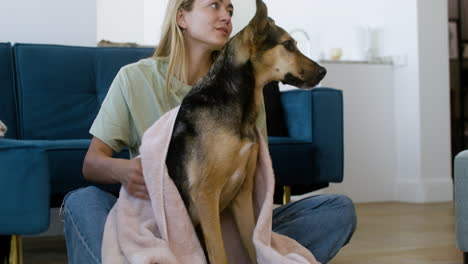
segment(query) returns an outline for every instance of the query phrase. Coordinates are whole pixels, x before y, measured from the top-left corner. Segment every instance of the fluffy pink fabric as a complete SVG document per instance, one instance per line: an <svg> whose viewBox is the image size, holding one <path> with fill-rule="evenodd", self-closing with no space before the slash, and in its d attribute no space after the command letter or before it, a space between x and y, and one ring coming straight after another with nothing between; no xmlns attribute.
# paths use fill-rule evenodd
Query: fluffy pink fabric
<svg viewBox="0 0 468 264"><path fill-rule="evenodd" d="M207 264L205 257L186 209L177 189L168 174L165 162L173 126L178 111L177 107L163 116L150 128L145 132L140 150L142 162L143 172L151 200L147 201L129 196L124 187L120 191L120 197L108 216L105 228L102 249L102 262L112 264L126 263L191 264ZM261 264L283 263L288 264L318 264L312 254L293 239L272 232L272 219L274 180L274 176L267 145L261 139L254 191L254 205L257 222L254 232L253 239L257 254L257 262ZM221 216L224 242L230 263L249 263L246 253L241 244L238 232L231 215L225 210Z"/></svg>

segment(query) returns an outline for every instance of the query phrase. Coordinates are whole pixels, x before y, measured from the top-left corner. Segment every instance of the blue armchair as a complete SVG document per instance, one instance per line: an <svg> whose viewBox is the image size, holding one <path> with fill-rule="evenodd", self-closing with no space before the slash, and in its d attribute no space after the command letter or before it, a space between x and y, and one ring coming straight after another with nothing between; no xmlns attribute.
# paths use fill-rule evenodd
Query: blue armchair
<svg viewBox="0 0 468 264"><path fill-rule="evenodd" d="M464 255L464 264L468 264L468 150L460 152L455 158L454 163L454 185L455 207L455 211L456 243L458 249L462 251Z"/></svg>
<svg viewBox="0 0 468 264"><path fill-rule="evenodd" d="M59 207L65 194L70 191L91 184L82 177L82 163L91 138L88 131L115 75L122 66L152 55L153 50L148 48L105 48L26 44L1 43L0 51L0 118L8 127L6 138L0 138L0 229L1 242L13 235L12 241L17 241L17 235L35 234L45 231L49 224L49 208ZM291 186L293 191L302 192L322 188L330 182L341 182L343 175L343 124L341 91L328 88L320 88L309 91L290 91L280 94L289 137L269 137L269 145L278 186ZM118 186L99 186L117 192ZM11 254L11 260L19 257L15 254ZM18 245L12 243L12 250ZM120 156L129 155L121 152Z"/></svg>

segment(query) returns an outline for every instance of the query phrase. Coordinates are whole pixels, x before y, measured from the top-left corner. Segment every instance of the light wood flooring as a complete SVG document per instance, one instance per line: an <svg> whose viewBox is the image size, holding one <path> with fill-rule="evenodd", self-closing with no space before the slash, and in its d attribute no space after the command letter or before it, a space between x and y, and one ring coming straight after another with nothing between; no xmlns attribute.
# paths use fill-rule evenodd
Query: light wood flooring
<svg viewBox="0 0 468 264"><path fill-rule="evenodd" d="M357 204L356 209L358 217L358 223L357 230L350 244L341 250L331 264L463 264L463 254L455 247L454 204L450 202L448 203L418 204L390 203L379 203Z"/></svg>
<svg viewBox="0 0 468 264"><path fill-rule="evenodd" d="M339 252L335 259L329 264L462 264L462 253L457 250L455 246L454 221L454 212L453 203L417 204L393 203L378 203L356 204L358 219L358 226L353 238L349 244ZM66 251L63 237L57 236L55 237L27 237L23 240L25 264L66 264Z"/></svg>

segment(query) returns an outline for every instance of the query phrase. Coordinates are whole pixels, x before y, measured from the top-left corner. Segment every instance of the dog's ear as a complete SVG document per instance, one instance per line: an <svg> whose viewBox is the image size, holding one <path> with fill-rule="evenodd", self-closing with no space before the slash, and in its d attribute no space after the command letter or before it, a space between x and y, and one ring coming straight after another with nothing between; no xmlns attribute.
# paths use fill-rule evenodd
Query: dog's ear
<svg viewBox="0 0 468 264"><path fill-rule="evenodd" d="M255 18L266 19L268 16L267 8L265 4L262 0L256 0L256 13L254 17Z"/></svg>
<svg viewBox="0 0 468 264"><path fill-rule="evenodd" d="M256 0L256 13L254 17L250 22L255 30L255 34L258 34L263 35L262 33L266 31L269 24L269 21L267 8L265 4L262 0Z"/></svg>
<svg viewBox="0 0 468 264"><path fill-rule="evenodd" d="M256 12L254 16L249 23L244 32L243 37L243 42L250 45L255 45L255 43L259 43L263 41L266 36L265 33L268 31L269 23L267 8L265 4L262 0L256 0Z"/></svg>

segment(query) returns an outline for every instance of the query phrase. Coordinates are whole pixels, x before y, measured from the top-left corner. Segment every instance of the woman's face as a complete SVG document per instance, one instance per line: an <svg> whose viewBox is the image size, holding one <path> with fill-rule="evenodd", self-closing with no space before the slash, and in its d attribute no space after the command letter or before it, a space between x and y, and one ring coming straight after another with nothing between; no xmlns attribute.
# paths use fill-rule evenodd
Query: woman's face
<svg viewBox="0 0 468 264"><path fill-rule="evenodd" d="M200 44L205 46L211 50L219 50L226 44L232 31L232 27L231 18L233 14L233 6L230 0L194 0L192 11L182 11L179 23L180 26L185 29L184 35L190 45L195 44Z"/></svg>

